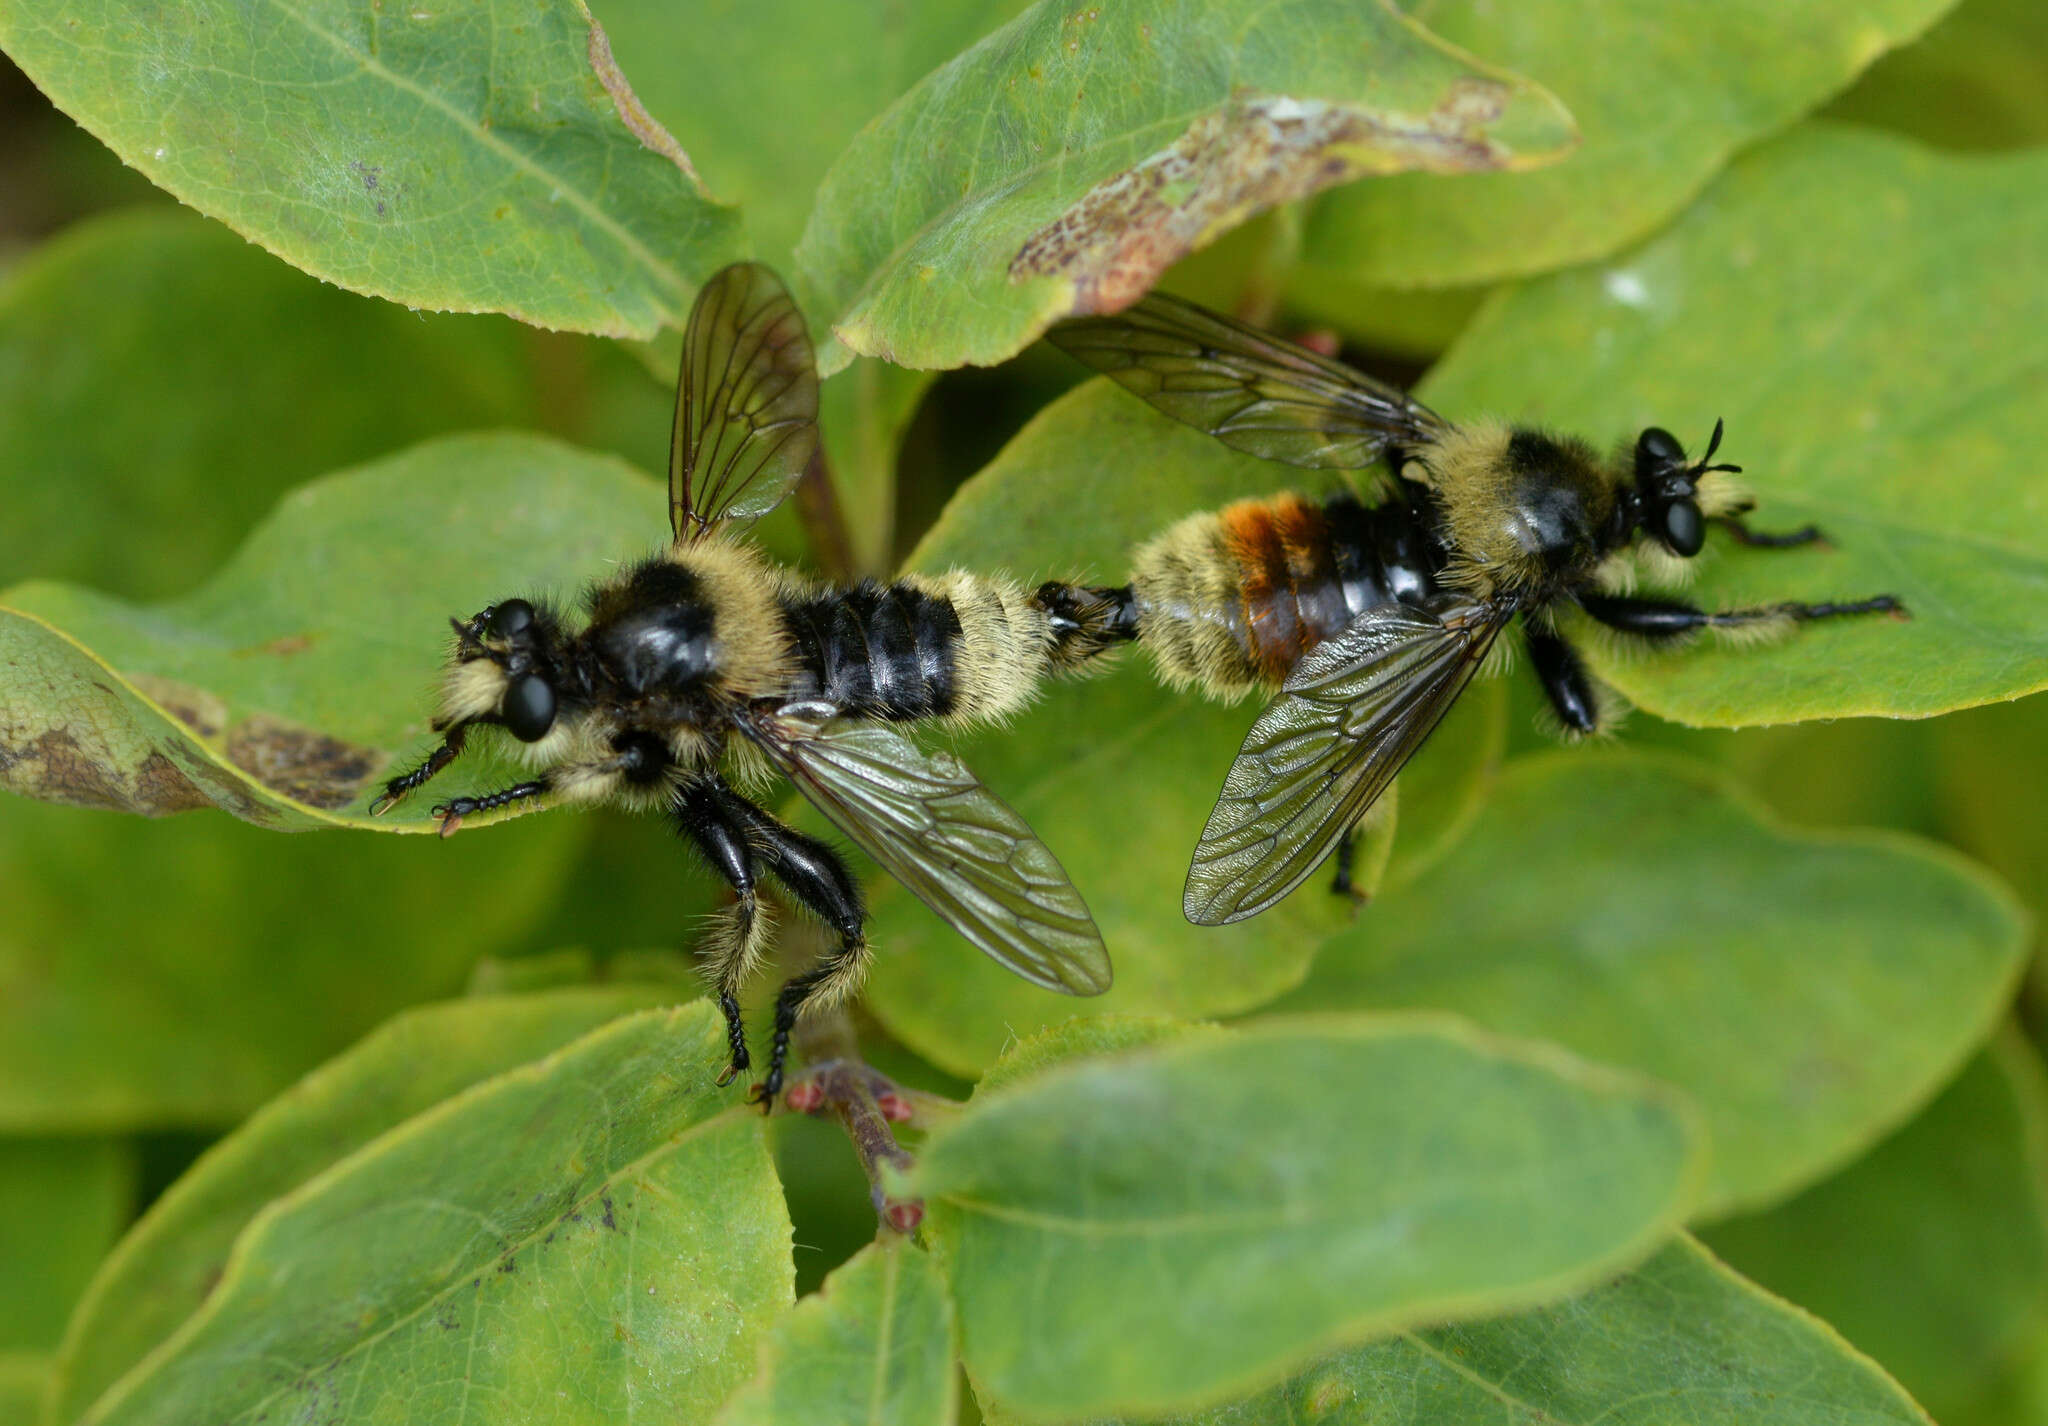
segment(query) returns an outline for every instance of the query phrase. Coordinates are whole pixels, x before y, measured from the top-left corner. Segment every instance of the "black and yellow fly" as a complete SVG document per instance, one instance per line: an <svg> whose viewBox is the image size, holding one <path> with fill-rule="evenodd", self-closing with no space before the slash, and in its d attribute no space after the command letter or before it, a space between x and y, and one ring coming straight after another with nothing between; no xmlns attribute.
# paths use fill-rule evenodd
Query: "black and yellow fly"
<svg viewBox="0 0 2048 1426"><path fill-rule="evenodd" d="M392 779L370 810L379 814L453 763L477 728L503 729L516 739L535 775L487 796L457 798L434 809L446 836L468 815L535 799L558 803L613 802L666 814L737 896L706 950L706 969L728 1023L731 1059L721 1083L750 1066L737 992L762 959L769 920L756 888L764 872L837 934L837 947L779 991L762 1098L772 1101L782 1082L790 1035L800 1015L841 1001L859 986L869 958L862 897L841 856L827 844L789 828L738 790L784 775L848 837L982 951L1024 978L1054 991L1094 995L1109 987L1111 971L1098 929L1058 861L1018 816L950 755L924 751L894 725L929 721L956 726L1003 719L1028 703L1042 678L1092 658L1102 646L1053 613L1044 598L1080 598L964 571L829 589L772 564L737 534L786 498L817 450L818 381L806 325L778 279L766 267L742 263L714 275L697 297L685 338L671 448L671 546L589 589L580 626L541 598L506 598L455 624L435 727L444 741L419 767Z"/></svg>
<svg viewBox="0 0 2048 1426"><path fill-rule="evenodd" d="M1451 707L1515 616L1551 708L1567 733L1594 733L1611 717L1609 702L1559 628L1556 615L1573 605L1622 635L1663 643L1703 630L1736 637L1770 636L1807 621L1874 612L1905 616L1896 597L1709 611L1675 598L1636 596L1636 581L1674 582L1716 525L1745 546L1779 548L1814 543L1820 531L1760 534L1742 521L1754 503L1733 478L1740 468L1712 463L1723 433L1717 423L1703 459L1691 461L1673 435L1654 426L1607 459L1578 439L1496 422L1454 425L1399 390L1308 350L1161 293L1119 314L1071 321L1047 334L1055 344L1168 415L1246 453L1299 467L1360 471L1383 461L1388 476L1364 499L1345 491L1319 503L1288 493L1186 518L1137 550L1130 587L1089 595L1120 612L1119 631L1148 647L1165 681L1230 699L1259 687L1279 691L1248 733L1193 855L1183 910L1198 925L1240 921L1278 902L1336 850L1339 888L1347 887L1350 834Z"/></svg>

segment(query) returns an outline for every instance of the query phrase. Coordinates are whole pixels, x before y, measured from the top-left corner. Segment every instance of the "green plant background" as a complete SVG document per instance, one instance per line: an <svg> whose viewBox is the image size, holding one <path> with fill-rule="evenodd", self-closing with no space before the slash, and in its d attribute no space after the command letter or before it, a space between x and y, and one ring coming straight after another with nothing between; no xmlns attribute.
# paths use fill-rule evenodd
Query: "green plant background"
<svg viewBox="0 0 2048 1426"><path fill-rule="evenodd" d="M653 3L563 0L428 7L30 0L0 10L0 511L0 1422L661 1419L682 1422L1902 1422L2019 1426L2048 1422L2048 983L2038 951L2048 867L2048 302L2048 13L2034 0L1153 3ZM1234 455L1081 374L1033 338L1119 273L1332 341L1455 418L1487 411L1617 440L1653 421L1693 442L1721 416L1771 525L1821 522L1834 548L1777 555L1712 547L1695 588L1709 602L1896 592L1916 618L1816 630L1772 648L1593 653L1638 710L1609 747L1556 747L1525 675L1475 688L1402 783L1359 915L1311 887L1247 925L1206 932L1177 914L1186 855L1250 712L1163 693L1135 659L957 747L1062 857L1099 918L1119 979L1102 1001L1055 1000L988 964L870 867L878 963L858 1019L864 1049L899 1080L965 1102L911 1132L923 1232L880 1236L847 1141L827 1122L746 1111L688 962L714 890L655 823L608 813L519 817L436 841L421 808L369 824L365 790L421 747L443 620L512 591L573 588L658 542L676 320L704 275L738 255L783 269L821 338L837 540L786 509L757 534L794 564L1116 577L1129 545L1181 514L1316 479ZM1261 95L1317 107L1378 136L1269 153L1244 136ZM1453 160L1397 136L1473 87L1499 99ZM1063 210L1098 215L1066 267L1010 280L1008 255ZM1096 186L1175 147L1194 156L1153 204L1103 205Z"/></svg>

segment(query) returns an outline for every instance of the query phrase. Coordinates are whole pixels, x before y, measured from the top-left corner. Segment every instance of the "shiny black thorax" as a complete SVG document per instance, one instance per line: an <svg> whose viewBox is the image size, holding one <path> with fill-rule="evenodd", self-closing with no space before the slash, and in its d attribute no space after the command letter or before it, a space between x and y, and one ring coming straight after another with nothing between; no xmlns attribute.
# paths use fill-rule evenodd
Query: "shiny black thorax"
<svg viewBox="0 0 2048 1426"><path fill-rule="evenodd" d="M958 707L962 625L950 600L907 585L866 580L848 589L783 597L781 612L797 668L790 692L791 700L823 699L854 715L895 721L946 716Z"/></svg>
<svg viewBox="0 0 2048 1426"><path fill-rule="evenodd" d="M706 721L713 703L719 651L715 607L696 572L658 557L636 566L624 580L601 587L590 596L590 623L563 649L564 679L578 702L607 702L618 706L636 721L654 724Z"/></svg>

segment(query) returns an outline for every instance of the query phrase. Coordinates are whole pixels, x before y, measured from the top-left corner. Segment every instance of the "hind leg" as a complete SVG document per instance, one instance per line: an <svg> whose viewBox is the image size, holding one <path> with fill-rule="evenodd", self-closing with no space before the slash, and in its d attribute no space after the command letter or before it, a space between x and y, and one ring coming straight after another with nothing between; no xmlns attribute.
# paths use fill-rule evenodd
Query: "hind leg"
<svg viewBox="0 0 2048 1426"><path fill-rule="evenodd" d="M714 774L690 779L677 790L670 812L678 831L690 839L735 893L735 903L725 914L725 924L707 941L705 972L726 1021L730 1058L717 1083L728 1084L751 1065L737 992L759 964L770 921L756 890L756 857L748 835L752 824L767 815L737 796Z"/></svg>
<svg viewBox="0 0 2048 1426"><path fill-rule="evenodd" d="M865 912L857 885L842 859L825 843L796 831L754 808L757 821L748 832L764 863L789 894L838 935L838 945L809 970L786 983L777 996L770 1054L758 1101L770 1106L782 1088L791 1034L803 1014L830 1008L846 1000L858 989L871 956L863 931Z"/></svg>

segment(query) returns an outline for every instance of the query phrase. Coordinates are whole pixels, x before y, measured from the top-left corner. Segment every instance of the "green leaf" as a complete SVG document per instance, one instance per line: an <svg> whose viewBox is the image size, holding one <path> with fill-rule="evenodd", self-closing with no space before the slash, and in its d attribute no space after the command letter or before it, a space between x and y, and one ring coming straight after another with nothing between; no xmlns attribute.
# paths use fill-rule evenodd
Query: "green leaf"
<svg viewBox="0 0 2048 1426"><path fill-rule="evenodd" d="M1928 1417L1883 1372L1848 1348L1832 1330L1743 1280L1690 1240L1681 1238L1628 1275L1568 1302L1506 1318L1401 1335L1324 1358L1268 1392L1197 1416L1174 1419L1177 1426L1251 1426L1255 1423L1312 1421L1321 1426L1466 1426L1481 1421L1507 1426L1734 1426L1928 1426Z"/></svg>
<svg viewBox="0 0 2048 1426"><path fill-rule="evenodd" d="M1190 853L1254 712L1165 691L1147 669L1127 667L1107 677L1051 687L1035 709L1002 730L963 740L962 755L988 785L1019 811L1060 858L1095 915L1114 963L1116 984L1084 1010L1200 1018L1250 1009L1296 984L1321 943L1347 925L1353 908L1318 878L1286 904L1254 922L1222 929L1190 927L1178 913ZM1122 583L1131 547L1181 515L1279 489L1288 469L1241 455L1152 411L1106 382L1092 382L1057 400L960 491L909 561L913 569L939 570L955 564ZM872 897L879 956L870 1001L891 1032L955 1073L976 1074L1011 1040L1085 1009L1072 1000L1053 998L974 956L937 920L894 886L876 883ZM1390 884L1402 880L1452 845L1479 801L1501 750L1501 709L1497 691L1483 686L1466 698L1404 779Z"/></svg>
<svg viewBox="0 0 2048 1426"><path fill-rule="evenodd" d="M1046 0L924 80L860 133L824 178L797 254L839 341L821 346L820 361L831 372L857 352L920 368L992 363L1013 354L1058 316L1126 306L1175 260L1267 207L1358 177L1414 169L1438 173L1525 167L1557 158L1573 142L1570 116L1541 88L1450 49L1383 1L1289 0L1257 7L1225 0L1180 5L1157 0L1080 9Z"/></svg>
<svg viewBox="0 0 2048 1426"><path fill-rule="evenodd" d="M0 291L0 455L9 473L8 521L0 525L0 583L27 577L92 580L125 597L160 597L188 589L227 557L248 528L284 492L307 478L452 429L518 423L535 396L517 325L498 319L429 319L341 292L279 263L217 224L180 209L147 209L85 221L31 251Z"/></svg>
<svg viewBox="0 0 2048 1426"><path fill-rule="evenodd" d="M492 0L443 9L390 9L349 0L243 5L227 0L92 0L88 5L11 7L0 15L0 44L55 103L162 187L306 271L344 287L421 308L504 312L537 325L643 338L678 317L699 282L735 254L735 216L705 195L677 142L651 122L614 64L604 35L579 0L558 0L502 9Z"/></svg>
<svg viewBox="0 0 2048 1426"><path fill-rule="evenodd" d="M1937 145L1961 149L2013 149L2048 143L2048 11L2033 0L1963 0L1917 42L1880 58L1855 84L1823 112L1832 117L1891 128Z"/></svg>
<svg viewBox="0 0 2048 1426"><path fill-rule="evenodd" d="M545 1055L600 1024L663 1000L662 988L618 986L458 1001L405 1012L312 1074L216 1145L153 1205L98 1273L70 1325L57 1365L51 1419L70 1423L210 1298L237 1236L268 1203L290 1193L394 1126L483 1080Z"/></svg>
<svg viewBox="0 0 2048 1426"><path fill-rule="evenodd" d="M1765 1214L1720 1225L1707 1238L1716 1251L1760 1282L1821 1316L1897 1375L1945 1426L1997 1420L1983 1409L2017 1359L2048 1332L2048 1089L2039 1060L2016 1034L2007 1034L1977 1058L1920 1116L1846 1170Z"/></svg>
<svg viewBox="0 0 2048 1426"><path fill-rule="evenodd" d="M49 1358L36 1352L0 1350L0 1422L17 1423L21 1426L32 1426L41 1420L41 1407L50 1371Z"/></svg>
<svg viewBox="0 0 2048 1426"><path fill-rule="evenodd" d="M1416 7L1417 16L1448 41L1541 78L1573 112L1584 141L1570 161L1547 173L1510 177L1483 174L1453 185L1406 177L1329 194L1310 212L1304 238L1304 262L1358 281L1398 286L1451 286L1548 271L1605 256L1652 232L1688 205L1735 151L1819 106L1886 50L1913 39L1955 0L1825 0L1789 7L1765 3L1672 6L1660 0L1577 0L1573 3L1490 4L1483 0L1441 0Z"/></svg>
<svg viewBox="0 0 2048 1426"><path fill-rule="evenodd" d="M128 1144L102 1139L0 1139L0 1353L55 1347L79 1294L133 1212L135 1169L133 1150Z"/></svg>
<svg viewBox="0 0 2048 1426"><path fill-rule="evenodd" d="M900 1238L891 1237L868 1246L826 1280L820 1292L802 1300L762 1343L762 1365L755 1378L734 1395L716 1419L717 1426L838 1426L952 1426L957 1408L957 1379L952 1342L952 1312L939 1272L928 1255Z"/></svg>
<svg viewBox="0 0 2048 1426"><path fill-rule="evenodd" d="M1713 1215L1778 1199L1848 1160L1922 1104L1988 1030L2008 997L2025 948L2025 917L2002 886L1949 852L1892 834L1791 831L1772 825L1714 774L1670 759L1580 749L1511 762L1472 831L1430 871L1377 902L1280 1008L1423 1007L1453 1010L1504 1034L1540 1038L1681 1087L1702 1110L1715 1150L1703 1211Z"/></svg>
<svg viewBox="0 0 2048 1426"><path fill-rule="evenodd" d="M446 648L446 620L518 591L567 592L619 559L658 542L663 504L651 480L621 463L525 435L453 437L302 487L257 531L228 566L190 597L143 608L77 588L34 582L0 594L0 657L13 668L0 687L0 785L35 797L157 814L213 804L266 827L373 826L418 831L432 825L422 796L374 823L365 813L366 791L425 730L428 688ZM435 787L452 795L509 780L505 762L468 758Z"/></svg>
<svg viewBox="0 0 2048 1426"><path fill-rule="evenodd" d="M714 1009L701 1003L612 1022L547 1059L484 1082L399 1125L265 1208L237 1240L222 1278L197 1314L90 1408L89 1423L255 1421L268 1414L315 1414L335 1422L436 1419L480 1408L505 1419L617 1421L630 1411L681 1421L700 1420L751 1370L753 1338L790 1304L789 1225L757 1115L711 1081L722 1060L723 1028Z"/></svg>
<svg viewBox="0 0 2048 1426"><path fill-rule="evenodd" d="M934 1133L913 1174L960 1316L964 1357L978 1393L1017 1417L1044 1419L1200 1405L1269 1381L1316 1351L1379 1332L1501 1310L1571 1291L1642 1255L1670 1230L1699 1176L1699 1144L1684 1106L1649 1085L1431 1017L1290 1020L1063 1066L974 1102L956 1122Z"/></svg>
<svg viewBox="0 0 2048 1426"><path fill-rule="evenodd" d="M1488 411L1614 440L1655 422L1698 444L1719 415L1728 421L1723 457L1741 462L1760 501L1756 524L1772 530L1819 522L1835 550L1741 550L1711 538L1694 594L1709 607L1895 593L1914 613L1910 624L1868 619L1811 628L1773 648L1706 646L1648 656L1595 647L1597 672L1650 712L1693 725L1729 726L1864 714L1924 716L2048 687L2048 625L2036 614L2048 553L2034 458L2048 437L2037 335L2048 322L2048 154L1955 159L1859 130L1810 125L1742 159L1669 231L1614 263L1529 283L1486 310L1424 387L1427 400L1452 417Z"/></svg>
<svg viewBox="0 0 2048 1426"><path fill-rule="evenodd" d="M544 819L445 844L383 838L281 838L211 812L161 823L7 798L0 808L0 1044L0 1128L17 1133L75 1133L224 1127L405 1005L458 991L479 955L520 948L571 879L591 829L579 819Z"/></svg>

